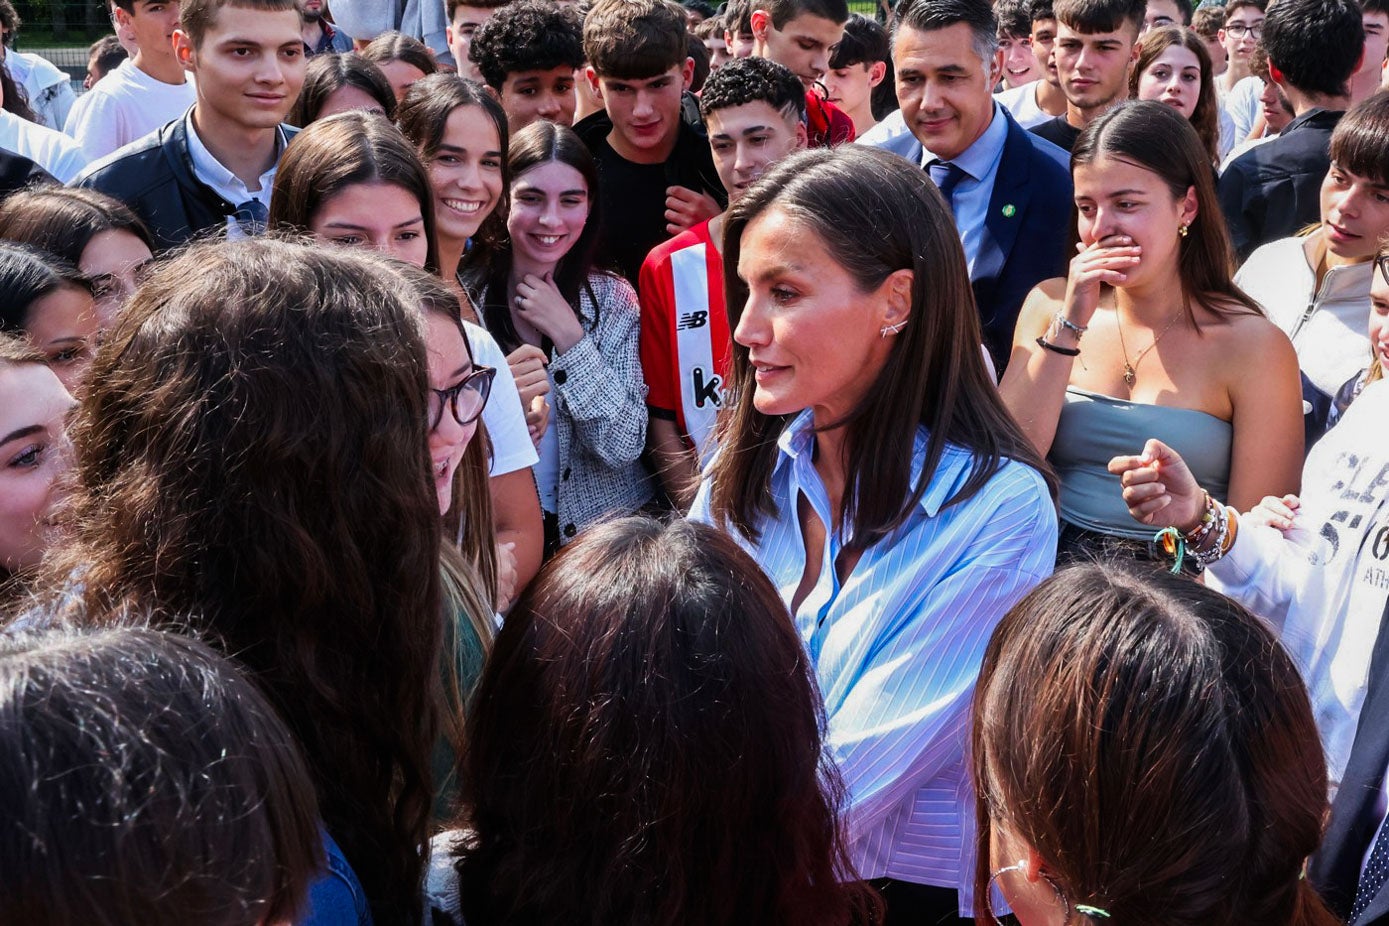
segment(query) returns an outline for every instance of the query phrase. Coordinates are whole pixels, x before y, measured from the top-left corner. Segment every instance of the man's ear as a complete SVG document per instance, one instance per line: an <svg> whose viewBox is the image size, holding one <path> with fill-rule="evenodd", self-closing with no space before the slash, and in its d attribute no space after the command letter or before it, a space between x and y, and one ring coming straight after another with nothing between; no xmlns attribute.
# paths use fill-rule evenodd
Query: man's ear
<svg viewBox="0 0 1389 926"><path fill-rule="evenodd" d="M603 96L601 84L595 70L592 66L586 66L581 70L585 80L587 80L593 93L598 100L603 100Z"/></svg>
<svg viewBox="0 0 1389 926"><path fill-rule="evenodd" d="M767 34L771 26L771 19L769 14L764 10L753 10L750 17L752 32L756 41L761 42L765 42Z"/></svg>
<svg viewBox="0 0 1389 926"><path fill-rule="evenodd" d="M868 71L870 87L876 87L881 84L887 75L887 64L883 61L877 61L868 66Z"/></svg>
<svg viewBox="0 0 1389 926"><path fill-rule="evenodd" d="M175 29L172 40L175 56L179 63L186 71L193 72L195 68L195 50L189 36L181 29Z"/></svg>
<svg viewBox="0 0 1389 926"><path fill-rule="evenodd" d="M989 72L989 83L988 85L991 89L999 84L1003 76L1005 53L1001 48L996 50L990 65Z"/></svg>
<svg viewBox="0 0 1389 926"><path fill-rule="evenodd" d="M688 91L692 85L694 69L694 59L691 57L687 57L682 67L681 76L682 74L682 90Z"/></svg>
<svg viewBox="0 0 1389 926"><path fill-rule="evenodd" d="M802 121L797 121L796 130L796 149L798 150L807 148L809 146L808 131L806 124Z"/></svg>

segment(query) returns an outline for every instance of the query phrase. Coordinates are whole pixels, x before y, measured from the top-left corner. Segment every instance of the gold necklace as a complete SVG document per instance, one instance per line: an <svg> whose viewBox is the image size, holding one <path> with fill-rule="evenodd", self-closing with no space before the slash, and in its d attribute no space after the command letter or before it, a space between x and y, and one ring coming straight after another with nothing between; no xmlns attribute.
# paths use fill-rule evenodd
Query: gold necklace
<svg viewBox="0 0 1389 926"><path fill-rule="evenodd" d="M1121 348L1124 358L1123 378L1127 386L1131 391L1136 381L1136 371L1138 366L1147 354L1151 351L1182 315L1180 310L1175 314L1161 332L1157 335L1149 346L1140 351L1133 361L1129 361L1122 329L1122 323L1117 305L1115 308L1116 324L1121 343Z"/></svg>

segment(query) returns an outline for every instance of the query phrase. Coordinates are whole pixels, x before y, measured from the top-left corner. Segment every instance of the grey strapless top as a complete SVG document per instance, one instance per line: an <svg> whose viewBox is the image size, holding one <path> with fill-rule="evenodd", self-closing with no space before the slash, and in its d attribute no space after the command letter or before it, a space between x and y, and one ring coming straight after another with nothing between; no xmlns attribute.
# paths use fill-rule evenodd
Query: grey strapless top
<svg viewBox="0 0 1389 926"><path fill-rule="evenodd" d="M1148 540L1155 532L1133 519L1123 502L1119 479L1107 471L1108 462L1113 456L1139 454L1148 438L1156 438L1179 451L1201 486L1222 502L1227 497L1233 425L1201 411L1125 401L1070 386L1048 458L1060 478L1060 519L1083 529L1125 538Z"/></svg>

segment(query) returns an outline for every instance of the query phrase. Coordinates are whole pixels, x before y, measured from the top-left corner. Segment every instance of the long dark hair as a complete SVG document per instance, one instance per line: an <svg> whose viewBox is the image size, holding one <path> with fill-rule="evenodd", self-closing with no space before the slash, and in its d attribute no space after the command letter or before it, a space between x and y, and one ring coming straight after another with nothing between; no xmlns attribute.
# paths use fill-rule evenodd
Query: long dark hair
<svg viewBox="0 0 1389 926"><path fill-rule="evenodd" d="M1292 660L1263 623L1235 602L1188 579L1157 571L1145 574L1102 565L1082 565L1058 572L1007 613L988 645L974 699L972 763L978 807L979 866L976 881L981 916L987 894L989 843L994 827L1003 826L1035 850L1070 903L1096 906L1125 926L1194 926L1219 923L1331 926L1336 921L1301 874L1305 859L1318 847L1328 806L1326 769L1308 696Z"/></svg>
<svg viewBox="0 0 1389 926"><path fill-rule="evenodd" d="M840 513L856 548L865 549L900 525L924 493L948 444L960 446L975 456L970 476L946 504L960 503L978 492L1009 458L1031 466L1051 479L1049 469L1006 410L983 360L981 329L957 232L944 202L908 163L883 151L857 146L799 152L773 168L728 211L724 234L725 287L731 327L736 327L749 293L737 272L744 230L753 219L776 207L819 238L866 293L878 287L896 270L912 270L912 310L877 380L841 424L847 426L847 485ZM759 518L776 514L768 488L777 452L776 440L792 416L766 416L753 408L754 373L747 348L734 342L731 382L736 396L722 430L720 453L713 466L711 507L716 518L756 540ZM918 425L929 429L926 458L917 484L911 482L913 448Z"/></svg>
<svg viewBox="0 0 1389 926"><path fill-rule="evenodd" d="M258 239L197 245L154 269L107 338L72 426L76 484L63 517L70 535L52 558L48 587L66 589L98 623L132 603L149 604L159 621L190 614L196 628L243 662L300 739L314 779L324 820L363 883L378 924L416 922L432 788L430 759L439 726L437 687L442 633L438 572L441 526L426 444L428 379L421 312L402 295L407 288L384 260L366 251Z"/></svg>
<svg viewBox="0 0 1389 926"><path fill-rule="evenodd" d="M192 638L135 627L94 631L62 630L0 636L0 815L6 822L0 829L0 921L40 925L139 923L148 926L239 926L292 920L305 910L309 887L323 863L313 787L292 735L269 703L232 665Z"/></svg>
<svg viewBox="0 0 1389 926"><path fill-rule="evenodd" d="M3 97L3 109L27 121L37 123L38 119L31 107L25 90L13 77L6 62L0 59L0 93Z"/></svg>
<svg viewBox="0 0 1389 926"><path fill-rule="evenodd" d="M309 62L300 94L286 121L295 126L306 127L317 120L329 97L338 90L349 86L358 89L380 104L386 117L393 120L396 112L397 102L388 80L377 64L353 53L317 55Z"/></svg>
<svg viewBox="0 0 1389 926"><path fill-rule="evenodd" d="M583 229L573 246L559 262L554 275L555 282L560 292L577 314L581 295L593 270L601 220L598 192L599 178L595 161L587 148L571 128L540 119L523 128L512 138L508 155L508 173L513 183L530 169L552 162L564 164L576 170L583 178L588 191L589 212ZM511 244L508 237L497 249L487 268L484 286L487 298L479 307L488 328L504 351L510 352L520 345L507 296L509 275L512 267Z"/></svg>
<svg viewBox="0 0 1389 926"><path fill-rule="evenodd" d="M1174 46L1185 48L1196 56L1200 72L1198 101L1189 119L1206 151L1208 163L1219 163L1219 103L1214 83L1212 62L1204 40L1194 31L1186 27L1173 25L1152 30L1140 39L1138 57L1130 72L1129 83L1130 98L1137 99L1139 82L1143 74L1162 53Z"/></svg>
<svg viewBox="0 0 1389 926"><path fill-rule="evenodd" d="M1217 196L1209 158L1192 124L1169 106L1158 102L1129 100L1106 112L1083 131L1072 152L1071 167L1092 163L1104 157L1122 160L1154 173L1164 181L1175 200L1185 196L1189 189L1196 189L1197 215L1181 242L1178 269L1187 321L1199 332L1192 301L1218 316L1234 314L1264 314L1261 308L1233 282L1235 256Z"/></svg>
<svg viewBox="0 0 1389 926"><path fill-rule="evenodd" d="M0 241L0 331L22 333L26 332L33 304L56 291L66 288L79 289L90 293L90 285L71 263L30 245Z"/></svg>
<svg viewBox="0 0 1389 926"><path fill-rule="evenodd" d="M397 124L403 133L414 145L427 168L438 153L449 117L458 107L479 106L493 123L497 131L501 152L508 151L509 135L507 116L497 99L483 84L449 73L436 73L412 84L401 101L397 113ZM501 198L491 214L484 219L464 256L462 268L442 268L443 274L453 275L466 268L485 268L497 248L506 238L506 220L510 177L503 157Z"/></svg>
<svg viewBox="0 0 1389 926"><path fill-rule="evenodd" d="M787 926L847 925L855 914L873 910L873 894L852 878L837 813L842 789L822 750L823 714L806 655L779 594L751 559L724 532L693 522L628 518L594 528L560 553L532 583L504 624L478 692L465 764L466 791L472 796L469 834L458 865L464 918L475 925L730 926L747 923Z"/></svg>
<svg viewBox="0 0 1389 926"><path fill-rule="evenodd" d="M432 271L438 268L434 200L428 174L413 146L387 118L375 113L350 110L315 122L298 134L284 152L278 168L267 219L269 228L307 232L316 213L330 198L349 186L374 183L399 186L419 200L428 250L425 266Z"/></svg>

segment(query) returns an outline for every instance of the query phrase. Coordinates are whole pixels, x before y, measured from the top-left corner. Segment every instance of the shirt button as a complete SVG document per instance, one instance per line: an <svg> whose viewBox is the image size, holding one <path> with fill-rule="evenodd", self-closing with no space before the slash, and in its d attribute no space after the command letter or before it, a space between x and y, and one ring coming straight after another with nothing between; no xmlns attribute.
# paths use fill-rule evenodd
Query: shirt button
<svg viewBox="0 0 1389 926"><path fill-rule="evenodd" d="M577 528L572 522L564 527L564 533L566 537L574 537L577 533Z"/></svg>
<svg viewBox="0 0 1389 926"><path fill-rule="evenodd" d="M567 379L567 373L563 370L554 371L554 375L553 377L554 381L557 385L561 385L565 383Z"/></svg>

